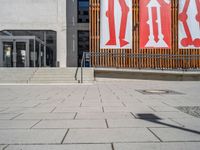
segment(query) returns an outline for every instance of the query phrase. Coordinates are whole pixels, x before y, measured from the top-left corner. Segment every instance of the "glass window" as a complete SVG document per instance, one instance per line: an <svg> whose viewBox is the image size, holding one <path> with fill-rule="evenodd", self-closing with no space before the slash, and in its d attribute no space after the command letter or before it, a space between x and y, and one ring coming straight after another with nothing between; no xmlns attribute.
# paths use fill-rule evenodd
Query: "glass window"
<svg viewBox="0 0 200 150"><path fill-rule="evenodd" d="M6 67L10 67L15 66L14 63L13 59L16 59L16 66L19 67L27 66L30 67L56 67L57 46L57 42L56 33L55 31L45 30L8 30L6 31L0 31L0 36L13 38L12 39L14 40L10 43L5 43L3 49L4 49L3 58L4 66ZM13 52L13 49L16 49L16 55L12 56ZM15 47L13 47L13 41L16 41ZM27 56L26 58L26 54L30 54ZM6 42L5 38L4 39ZM25 63L28 62L30 63Z"/></svg>
<svg viewBox="0 0 200 150"><path fill-rule="evenodd" d="M89 0L78 0L78 23L88 23L89 21Z"/></svg>
<svg viewBox="0 0 200 150"><path fill-rule="evenodd" d="M89 31L78 31L78 66L81 66L81 62L83 54L83 52L89 52Z"/></svg>

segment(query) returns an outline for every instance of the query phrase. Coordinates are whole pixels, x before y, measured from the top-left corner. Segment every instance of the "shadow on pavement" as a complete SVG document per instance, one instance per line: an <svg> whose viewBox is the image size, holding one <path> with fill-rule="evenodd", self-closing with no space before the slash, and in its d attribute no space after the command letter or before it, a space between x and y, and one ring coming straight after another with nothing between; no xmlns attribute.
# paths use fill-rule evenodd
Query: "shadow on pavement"
<svg viewBox="0 0 200 150"><path fill-rule="evenodd" d="M155 123L167 126L173 128L189 132L193 133L198 134L200 135L200 131L190 129L178 126L173 125L159 121L161 120L162 120L162 119L153 114L137 114L138 118L139 119L140 119L154 123Z"/></svg>

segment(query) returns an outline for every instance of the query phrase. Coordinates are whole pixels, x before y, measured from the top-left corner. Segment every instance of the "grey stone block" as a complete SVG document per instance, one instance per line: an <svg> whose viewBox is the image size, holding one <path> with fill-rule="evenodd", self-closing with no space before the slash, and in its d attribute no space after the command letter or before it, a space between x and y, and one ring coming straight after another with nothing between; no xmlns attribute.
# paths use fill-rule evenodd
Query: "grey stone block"
<svg viewBox="0 0 200 150"><path fill-rule="evenodd" d="M181 142L177 143L176 142L174 143L120 143L114 144L114 146L115 150L198 150L200 146L200 143L198 142L187 142L183 143L185 142L179 143Z"/></svg>
<svg viewBox="0 0 200 150"><path fill-rule="evenodd" d="M104 107L104 111L107 112L139 112L137 113L142 112L154 112L152 109L146 106L134 106L130 107Z"/></svg>
<svg viewBox="0 0 200 150"><path fill-rule="evenodd" d="M66 132L66 130L23 130L19 129L21 130L0 130L0 144L57 144L61 143L62 140Z"/></svg>
<svg viewBox="0 0 200 150"><path fill-rule="evenodd" d="M111 101L107 102L102 102L104 103L96 102L90 102L84 101L86 102L83 102L81 106L85 107L98 106L96 107L100 106L104 106L119 107L123 107L125 106L121 103L123 102L115 102L117 101L111 102L113 101L109 102Z"/></svg>
<svg viewBox="0 0 200 150"><path fill-rule="evenodd" d="M93 119L91 120L96 119L131 119L135 118L130 114L132 113L122 112L104 112L106 113L100 112L102 113L78 113L76 119L91 119L89 120Z"/></svg>
<svg viewBox="0 0 200 150"><path fill-rule="evenodd" d="M158 140L150 131L145 128L120 128L118 129L71 129L68 134L68 135L65 139L64 143L103 143L122 142L154 142L158 141Z"/></svg>
<svg viewBox="0 0 200 150"><path fill-rule="evenodd" d="M56 129L67 128L65 129L70 128L106 128L106 125L105 120L45 120L43 121L42 121L35 126L33 127L36 128L46 129L53 128L58 128Z"/></svg>
<svg viewBox="0 0 200 150"><path fill-rule="evenodd" d="M19 115L18 113L0 113L0 120L9 120Z"/></svg>
<svg viewBox="0 0 200 150"><path fill-rule="evenodd" d="M172 142L179 141L183 142L192 141L199 141L200 143L200 127L199 129L195 129L189 128L189 130L194 130L194 131L196 130L197 132L186 131L186 130L175 128L151 128L151 132L152 130L162 141L167 142Z"/></svg>
<svg viewBox="0 0 200 150"><path fill-rule="evenodd" d="M60 120L64 119L62 120L69 119L73 119L75 117L75 113L25 113L16 118L17 119L33 120L37 119L36 120L40 119L47 120L51 119L54 120L59 120L60 118Z"/></svg>
<svg viewBox="0 0 200 150"><path fill-rule="evenodd" d="M181 125L174 122L168 119L160 120L158 121L161 123L157 123L150 120L133 119L122 119L114 120L108 119L107 122L108 122L108 126L111 128L120 128L124 127L124 128L128 127L128 128L132 127L133 128L138 127L142 128L140 127L167 127L169 126L163 124L166 124L178 126L182 126Z"/></svg>
<svg viewBox="0 0 200 150"><path fill-rule="evenodd" d="M81 144L77 145L14 145L16 146L12 145L10 146L5 150L112 150L111 147L111 145L107 144Z"/></svg>
<svg viewBox="0 0 200 150"><path fill-rule="evenodd" d="M0 114L3 113L21 113L27 110L28 110L28 108L22 107L8 107L10 108L3 110L5 111L0 112Z"/></svg>
<svg viewBox="0 0 200 150"><path fill-rule="evenodd" d="M173 107L165 106L151 106L152 109L158 112L179 112L179 110Z"/></svg>
<svg viewBox="0 0 200 150"><path fill-rule="evenodd" d="M102 107L58 107L52 112L103 112Z"/></svg>
<svg viewBox="0 0 200 150"><path fill-rule="evenodd" d="M149 112L151 113L147 112L140 112L136 113L134 111L133 113L137 118L139 114L152 114L158 117L163 119L172 118L195 118L191 116L182 112ZM146 119L148 119L147 117Z"/></svg>
<svg viewBox="0 0 200 150"><path fill-rule="evenodd" d="M29 120L24 121L22 120L18 121L14 120L0 120L0 129L28 129L30 128L38 122L40 121L38 120L33 121Z"/></svg>
<svg viewBox="0 0 200 150"><path fill-rule="evenodd" d="M200 119L198 118L177 118L172 120L174 120L174 121L186 127L190 127L195 128L195 127L200 128Z"/></svg>
<svg viewBox="0 0 200 150"><path fill-rule="evenodd" d="M48 113L52 112L53 109L54 111L55 107L42 107L36 108L38 107L34 108L30 108L23 111L23 113Z"/></svg>
<svg viewBox="0 0 200 150"><path fill-rule="evenodd" d="M2 149L6 147L6 146L7 145L0 145L0 150L4 150Z"/></svg>

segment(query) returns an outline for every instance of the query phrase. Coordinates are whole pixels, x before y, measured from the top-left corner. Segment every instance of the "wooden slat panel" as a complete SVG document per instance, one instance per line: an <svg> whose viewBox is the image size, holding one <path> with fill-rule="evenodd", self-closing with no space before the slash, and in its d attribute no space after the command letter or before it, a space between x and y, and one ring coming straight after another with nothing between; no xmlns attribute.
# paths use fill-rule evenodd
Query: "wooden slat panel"
<svg viewBox="0 0 200 150"><path fill-rule="evenodd" d="M110 67L133 68L147 68L170 69L177 69L184 68L182 69L191 68L200 68L200 56L192 57L187 57L187 55L200 55L200 49L178 49L178 0L171 0L172 3L171 8L171 18L172 22L171 27L171 49L140 49L139 46L139 0L133 0L133 5L132 9L133 17L132 16L133 22L133 26L132 45L133 45L132 49L100 49L100 0L90 0L90 31L90 52L97 53L101 52L101 55L92 56L92 65L95 67ZM167 60L164 56L158 56L162 54L163 55L168 55L170 56ZM156 53L157 57L147 57L147 55L155 55ZM139 53L142 57L138 58ZM131 57L134 53L135 57ZM176 54L178 56L172 56ZM126 54L124 58L124 54Z"/></svg>

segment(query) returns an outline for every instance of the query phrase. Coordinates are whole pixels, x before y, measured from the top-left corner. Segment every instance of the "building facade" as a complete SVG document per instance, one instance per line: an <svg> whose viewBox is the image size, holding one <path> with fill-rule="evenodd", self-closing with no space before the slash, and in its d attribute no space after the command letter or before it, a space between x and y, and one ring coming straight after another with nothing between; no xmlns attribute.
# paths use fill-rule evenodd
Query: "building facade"
<svg viewBox="0 0 200 150"><path fill-rule="evenodd" d="M82 51L89 51L89 12L88 14L89 6L89 0L14 0L1 0L0 11L0 67L44 67L48 66L53 67L74 67L78 66L80 59Z"/></svg>
<svg viewBox="0 0 200 150"><path fill-rule="evenodd" d="M195 69L200 68L200 30L199 26L200 22L200 4L199 0L101 0L8 0L1 0L0 11L0 67L76 67L81 65L81 60L84 52L89 52L90 66L105 67L133 68L184 69Z"/></svg>

